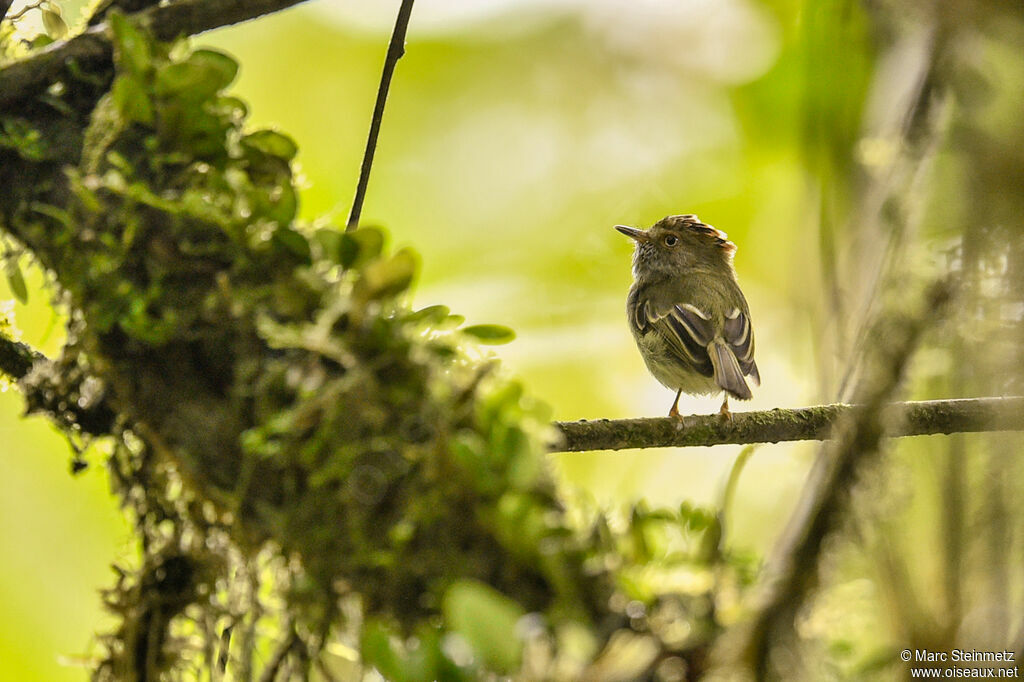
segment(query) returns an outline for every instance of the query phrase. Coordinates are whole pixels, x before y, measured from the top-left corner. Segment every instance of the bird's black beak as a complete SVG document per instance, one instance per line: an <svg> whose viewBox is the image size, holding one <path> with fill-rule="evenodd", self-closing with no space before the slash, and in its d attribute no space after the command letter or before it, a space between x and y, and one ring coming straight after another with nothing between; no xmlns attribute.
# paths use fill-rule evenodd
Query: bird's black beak
<svg viewBox="0 0 1024 682"><path fill-rule="evenodd" d="M616 225L615 229L638 242L643 243L650 241L650 238L647 231L634 228L622 225Z"/></svg>

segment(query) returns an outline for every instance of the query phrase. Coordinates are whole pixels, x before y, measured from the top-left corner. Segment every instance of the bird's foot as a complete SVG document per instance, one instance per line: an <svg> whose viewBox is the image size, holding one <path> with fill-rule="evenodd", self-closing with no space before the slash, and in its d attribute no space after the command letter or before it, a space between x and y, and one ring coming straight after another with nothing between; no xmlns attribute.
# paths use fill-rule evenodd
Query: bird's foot
<svg viewBox="0 0 1024 682"><path fill-rule="evenodd" d="M733 417L731 412L728 406L728 401L729 400L725 399L722 404L719 411L719 415L723 422L731 423L733 421Z"/></svg>
<svg viewBox="0 0 1024 682"><path fill-rule="evenodd" d="M674 417L677 421L677 428L682 428L683 422L683 417L680 413L678 409L678 401L681 394L681 390L676 393L675 399L671 408L668 415L670 417Z"/></svg>

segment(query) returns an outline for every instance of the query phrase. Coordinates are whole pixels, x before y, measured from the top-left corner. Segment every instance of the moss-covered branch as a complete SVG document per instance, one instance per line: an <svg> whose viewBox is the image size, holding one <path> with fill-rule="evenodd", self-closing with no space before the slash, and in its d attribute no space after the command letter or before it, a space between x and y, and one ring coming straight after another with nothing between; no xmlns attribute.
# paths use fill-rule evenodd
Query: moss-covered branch
<svg viewBox="0 0 1024 682"><path fill-rule="evenodd" d="M552 445L552 451L617 450L635 448L702 446L807 440L826 440L831 438L833 426L842 418L861 409L858 405L835 404L800 408L734 413L732 421L724 421L718 414L685 416L682 423L670 417L564 422L556 422L555 426L562 435L562 441ZM984 397L965 399L903 402L890 404L886 409L889 426L886 434L892 437L986 431L1009 431L1024 430L1024 397Z"/></svg>
<svg viewBox="0 0 1024 682"><path fill-rule="evenodd" d="M25 344L6 337L1 331L0 334L0 373L16 380L22 378L28 373L36 359L43 358L40 354L34 352L30 347Z"/></svg>
<svg viewBox="0 0 1024 682"><path fill-rule="evenodd" d="M103 435L111 432L115 427L116 413L109 403L101 386L87 377L81 370L63 366L21 342L7 337L0 329L0 379L7 377L19 382L25 397L27 413L46 413L63 428L86 434ZM57 382L64 384L58 391ZM75 380L67 381L74 374Z"/></svg>
<svg viewBox="0 0 1024 682"><path fill-rule="evenodd" d="M834 404L799 408L733 413L732 421L723 421L718 414L686 416L681 424L674 418L647 418L566 422L554 422L563 439L550 445L553 452L633 449L655 447L687 447L729 444L771 443L804 440L826 440L831 438L834 425L840 420L856 414L861 406ZM1024 431L1024 396L900 402L891 404L885 408L889 426L886 435L894 437L991 431ZM22 343L11 340L0 334L0 372L18 380L26 375L35 360L49 361Z"/></svg>
<svg viewBox="0 0 1024 682"><path fill-rule="evenodd" d="M108 23L101 23L68 40L58 42L0 70L0 113L17 102L41 92L58 80L71 64L104 68L112 65L112 45ZM138 15L160 40L171 40L181 36L193 35L217 28L238 23L293 6L305 0L248 0L244 3L233 0L183 0L155 7Z"/></svg>

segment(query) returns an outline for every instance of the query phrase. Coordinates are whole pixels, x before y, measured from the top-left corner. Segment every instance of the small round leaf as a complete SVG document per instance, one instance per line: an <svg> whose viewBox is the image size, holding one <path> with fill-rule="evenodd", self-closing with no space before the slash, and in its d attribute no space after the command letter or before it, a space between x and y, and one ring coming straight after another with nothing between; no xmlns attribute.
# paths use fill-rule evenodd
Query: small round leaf
<svg viewBox="0 0 1024 682"><path fill-rule="evenodd" d="M126 75L122 75L115 80L111 90L111 95L118 111L125 121L146 124L152 124L154 120L154 108L144 87L137 78Z"/></svg>
<svg viewBox="0 0 1024 682"><path fill-rule="evenodd" d="M233 82L237 75L239 67L238 62L230 56L222 52L210 49L197 49L188 57L187 62L204 68L218 86L217 90L225 88Z"/></svg>
<svg viewBox="0 0 1024 682"><path fill-rule="evenodd" d="M8 285L12 294L20 303L25 304L28 302L28 292L26 284L17 260L14 258L8 258L5 263L5 271Z"/></svg>
<svg viewBox="0 0 1024 682"><path fill-rule="evenodd" d="M392 643L391 633L383 623L375 619L371 619L362 627L360 646L362 657L365 662L375 667L380 674L389 680L405 680L404 663L401 654Z"/></svg>
<svg viewBox="0 0 1024 682"><path fill-rule="evenodd" d="M343 233L340 248L340 264L345 268L360 267L377 257L382 252L384 241L384 235L380 230L370 227L364 227L352 232Z"/></svg>
<svg viewBox="0 0 1024 682"><path fill-rule="evenodd" d="M68 31L67 25L59 13L50 9L42 9L42 22L48 35L57 40L63 39L66 35ZM54 7L60 8L55 5Z"/></svg>
<svg viewBox="0 0 1024 682"><path fill-rule="evenodd" d="M284 227L279 227L273 234L272 240L280 245L304 262L308 264L311 260L311 255L310 246L307 239L300 233L290 228Z"/></svg>
<svg viewBox="0 0 1024 682"><path fill-rule="evenodd" d="M483 583L471 580L462 580L453 584L444 595L442 609L448 625L466 639L477 654L489 665L500 671L509 672L518 669L522 653L523 643L517 632L517 623L526 613L518 603Z"/></svg>
<svg viewBox="0 0 1024 682"><path fill-rule="evenodd" d="M362 276L356 284L356 292L362 299L378 299L396 295L408 288L414 278L417 262L415 255L410 249L401 249L390 258L375 261L362 270Z"/></svg>
<svg viewBox="0 0 1024 682"><path fill-rule="evenodd" d="M341 253L341 246L343 239L343 235L337 228L331 227L319 228L315 233L315 238L320 246L324 258L334 263L340 263Z"/></svg>
<svg viewBox="0 0 1024 682"><path fill-rule="evenodd" d="M508 343L515 339L515 332L510 328L502 325L486 324L474 325L464 328L463 332L473 337L481 343L493 345L498 345Z"/></svg>
<svg viewBox="0 0 1024 682"><path fill-rule="evenodd" d="M292 160L298 152L297 144L288 136L272 130L259 130L245 136L242 141L243 145L256 149L270 155L278 157L286 161Z"/></svg>
<svg viewBox="0 0 1024 682"><path fill-rule="evenodd" d="M450 313L450 309L444 305L431 305L407 314L406 319L411 322L424 322L436 324L445 320Z"/></svg>
<svg viewBox="0 0 1024 682"><path fill-rule="evenodd" d="M107 21L113 33L115 50L115 58L119 67L132 75L137 76L145 73L151 68L152 54L148 37L144 34L121 13L114 11L107 16Z"/></svg>

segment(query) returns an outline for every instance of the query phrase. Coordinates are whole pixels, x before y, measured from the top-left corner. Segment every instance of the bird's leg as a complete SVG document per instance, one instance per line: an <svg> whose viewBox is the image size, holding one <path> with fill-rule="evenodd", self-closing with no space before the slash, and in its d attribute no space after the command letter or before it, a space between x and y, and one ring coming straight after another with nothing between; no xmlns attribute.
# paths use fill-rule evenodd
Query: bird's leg
<svg viewBox="0 0 1024 682"><path fill-rule="evenodd" d="M682 390L678 390L668 416L670 417L674 417L682 423L682 418L683 419L678 410L678 401L680 397Z"/></svg>
<svg viewBox="0 0 1024 682"><path fill-rule="evenodd" d="M732 415L729 409L728 404L728 393L724 394L723 402L720 408L719 413L723 420L731 422L732 420Z"/></svg>

